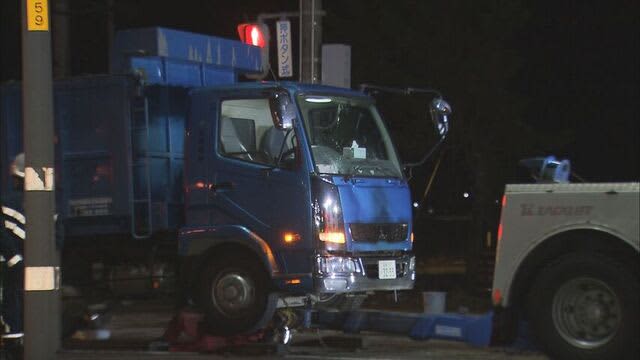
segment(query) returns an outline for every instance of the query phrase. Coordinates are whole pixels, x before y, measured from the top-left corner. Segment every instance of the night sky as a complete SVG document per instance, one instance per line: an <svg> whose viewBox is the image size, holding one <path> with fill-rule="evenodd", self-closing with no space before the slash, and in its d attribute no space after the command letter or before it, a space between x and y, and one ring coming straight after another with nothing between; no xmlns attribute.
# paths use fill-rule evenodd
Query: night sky
<svg viewBox="0 0 640 360"><path fill-rule="evenodd" d="M437 159L442 158L441 168L434 186L436 202L449 203L465 190L473 194L484 192L479 201L497 198L505 182L518 181L517 160L526 157L552 155L570 159L577 174L589 181L637 181L640 177L639 61L640 1L427 1L324 0L323 39L325 43L344 43L352 46L352 84L369 83L389 85L439 88L454 108L452 132L447 144L424 168L415 172L414 195L419 198ZM116 29L152 26L163 26L207 34L236 38L236 24L253 19L262 12L297 11L299 1L191 1L114 0L113 14ZM107 72L107 0L70 0L71 19L72 75ZM433 139L429 122L425 119L427 99L380 99L381 108L405 162L419 158ZM2 0L0 11L0 81L20 78L18 0Z"/></svg>

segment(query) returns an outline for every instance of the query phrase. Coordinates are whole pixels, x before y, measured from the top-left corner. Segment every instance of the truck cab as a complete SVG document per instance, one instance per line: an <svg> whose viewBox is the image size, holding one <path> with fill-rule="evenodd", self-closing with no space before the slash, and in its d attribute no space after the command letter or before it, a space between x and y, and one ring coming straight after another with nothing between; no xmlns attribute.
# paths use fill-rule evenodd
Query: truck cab
<svg viewBox="0 0 640 360"><path fill-rule="evenodd" d="M192 91L190 113L187 123L185 147L187 161L184 172L186 225L179 233L180 254L190 293L216 324L225 323L224 329L250 329L258 322L244 317L249 310L274 308L273 302L284 294L310 295L310 299L321 301L337 294L354 294L377 290L404 290L413 288L415 277L415 259L412 253L412 213L409 187L392 141L372 98L360 92L323 86L292 83L242 83L231 86L202 89ZM260 317L264 311L255 311L254 317Z"/></svg>

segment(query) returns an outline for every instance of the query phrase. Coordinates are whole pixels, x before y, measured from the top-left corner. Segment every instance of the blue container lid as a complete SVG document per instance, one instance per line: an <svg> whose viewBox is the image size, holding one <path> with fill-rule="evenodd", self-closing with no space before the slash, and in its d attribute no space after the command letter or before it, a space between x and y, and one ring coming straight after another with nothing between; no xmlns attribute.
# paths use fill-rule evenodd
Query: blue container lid
<svg viewBox="0 0 640 360"><path fill-rule="evenodd" d="M247 73L259 73L262 68L262 57L260 48L242 43L234 40L158 27L118 31L116 35L113 48L111 62L113 73L129 73L133 70L131 58L162 58L171 63L188 63L200 66L205 70L227 71L234 74Z"/></svg>

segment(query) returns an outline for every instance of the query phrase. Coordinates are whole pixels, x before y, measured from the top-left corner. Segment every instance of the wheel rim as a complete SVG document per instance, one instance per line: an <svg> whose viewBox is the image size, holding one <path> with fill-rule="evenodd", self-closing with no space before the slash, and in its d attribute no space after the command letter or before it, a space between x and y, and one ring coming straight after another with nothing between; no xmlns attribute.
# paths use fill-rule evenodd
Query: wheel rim
<svg viewBox="0 0 640 360"><path fill-rule="evenodd" d="M614 291L606 284L598 279L590 278L576 278L562 285L554 297L552 308L553 320L556 328L564 339L572 345L584 349L591 349L601 346L611 340L618 330L621 322L621 311L620 302Z"/></svg>
<svg viewBox="0 0 640 360"><path fill-rule="evenodd" d="M218 276L213 282L211 290L211 296L213 303L217 310L226 316L232 318L237 318L246 315L246 310L254 307L255 301L255 284L251 278L243 274L235 272L230 272Z"/></svg>

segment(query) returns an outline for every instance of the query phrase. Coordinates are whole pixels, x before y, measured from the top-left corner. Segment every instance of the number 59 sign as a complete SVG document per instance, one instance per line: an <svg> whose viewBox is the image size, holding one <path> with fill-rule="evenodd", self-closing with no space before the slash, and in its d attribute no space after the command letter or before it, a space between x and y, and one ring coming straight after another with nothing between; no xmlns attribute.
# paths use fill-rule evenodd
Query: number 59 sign
<svg viewBox="0 0 640 360"><path fill-rule="evenodd" d="M49 0L27 0L27 31L49 31L48 1Z"/></svg>

